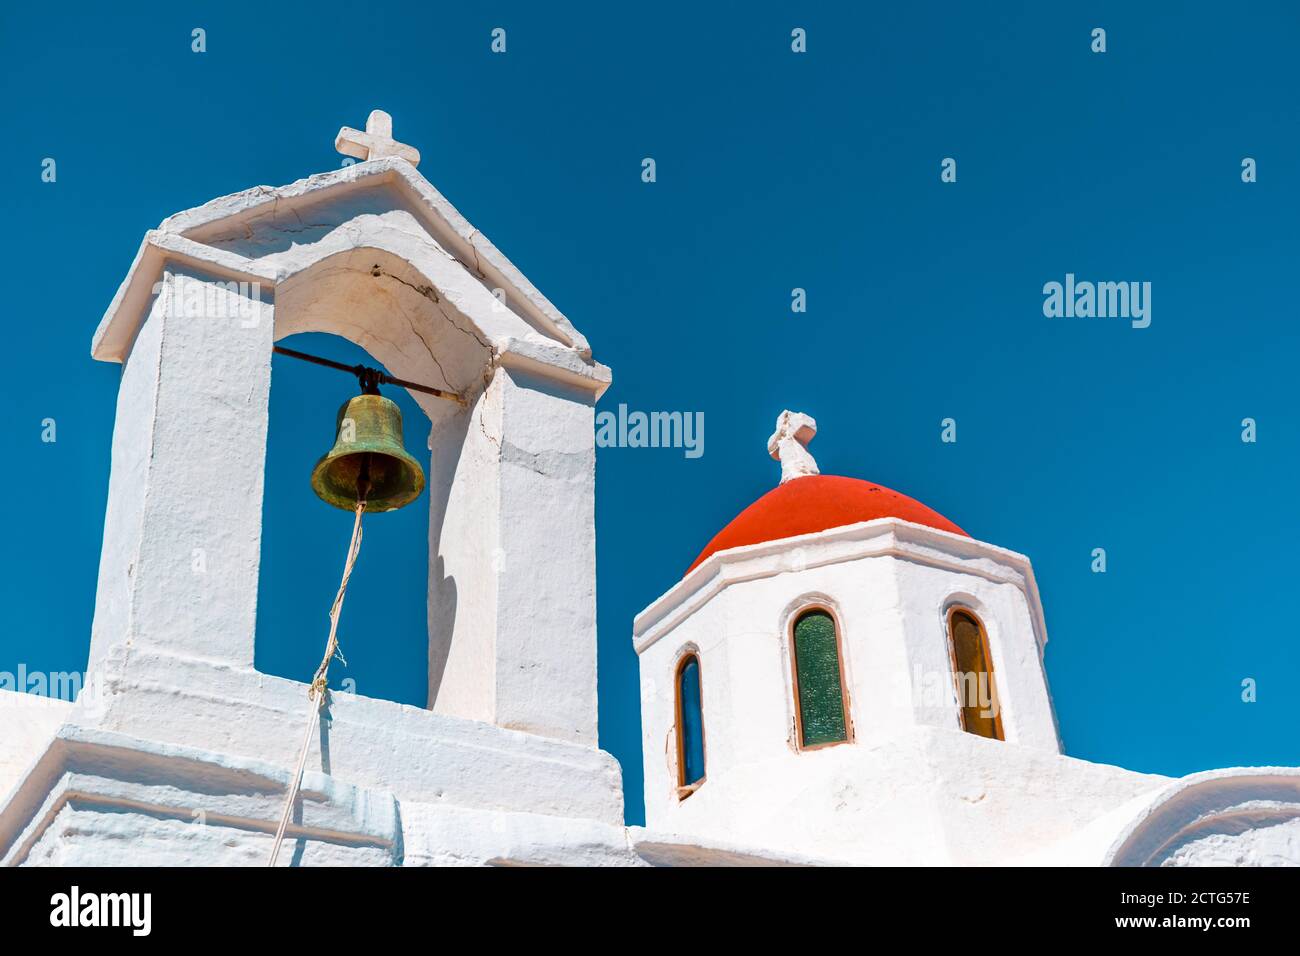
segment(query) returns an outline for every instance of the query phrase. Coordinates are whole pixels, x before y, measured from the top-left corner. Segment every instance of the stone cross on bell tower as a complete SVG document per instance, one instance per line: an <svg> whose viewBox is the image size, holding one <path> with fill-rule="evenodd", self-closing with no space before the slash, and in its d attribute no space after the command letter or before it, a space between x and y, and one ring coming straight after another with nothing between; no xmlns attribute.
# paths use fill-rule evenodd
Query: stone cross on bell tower
<svg viewBox="0 0 1300 956"><path fill-rule="evenodd" d="M392 135L392 116L381 110L373 110L369 115L364 132L348 127L342 127L336 137L335 148L341 154L354 157L364 161L392 156L406 160L413 166L419 166L420 152L412 146L396 141Z"/></svg>
<svg viewBox="0 0 1300 956"><path fill-rule="evenodd" d="M816 433L816 420L805 414L784 410L778 417L774 432L768 441L768 451L772 458L780 460L782 466L781 483L800 477L818 475L818 466L806 447Z"/></svg>

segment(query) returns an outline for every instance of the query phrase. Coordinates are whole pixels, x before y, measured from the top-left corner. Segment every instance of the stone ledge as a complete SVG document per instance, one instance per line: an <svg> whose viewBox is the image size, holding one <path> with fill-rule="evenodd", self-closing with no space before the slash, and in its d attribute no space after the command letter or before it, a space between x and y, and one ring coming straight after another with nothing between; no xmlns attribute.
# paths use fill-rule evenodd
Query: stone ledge
<svg viewBox="0 0 1300 956"><path fill-rule="evenodd" d="M393 702L338 692L332 693L321 731L313 737L307 765L359 786L391 790L399 800L590 819L620 827L623 822L621 769L612 756L601 750ZM73 712L82 723L163 743L197 747L287 767L295 765L309 710L305 684L203 659L170 655L154 648L114 646L99 675L104 693Z"/></svg>
<svg viewBox="0 0 1300 956"><path fill-rule="evenodd" d="M713 841L702 842L694 838L651 831L641 827L628 827L628 838L639 858L652 866L762 867L771 866L837 866L848 865L843 861Z"/></svg>
<svg viewBox="0 0 1300 956"><path fill-rule="evenodd" d="M0 748L0 804L11 790L24 779L31 766L46 749L57 730L65 721L73 706L71 701L28 693L0 689L0 725L3 729L3 744Z"/></svg>
<svg viewBox="0 0 1300 956"><path fill-rule="evenodd" d="M106 865L115 859L113 847L138 840L153 841L159 864L263 865L268 857L291 771L268 763L71 724L62 725L42 757L0 810L0 864ZM287 832L286 865L310 861L322 863L394 864L401 854L401 829L396 800L391 793L352 786L312 771L304 775L299 801Z"/></svg>
<svg viewBox="0 0 1300 956"><path fill-rule="evenodd" d="M1210 865L1296 865L1300 860L1297 836L1300 832L1300 767L1239 767L1204 771L1178 779L1154 796L1116 837L1101 861L1105 866Z"/></svg>

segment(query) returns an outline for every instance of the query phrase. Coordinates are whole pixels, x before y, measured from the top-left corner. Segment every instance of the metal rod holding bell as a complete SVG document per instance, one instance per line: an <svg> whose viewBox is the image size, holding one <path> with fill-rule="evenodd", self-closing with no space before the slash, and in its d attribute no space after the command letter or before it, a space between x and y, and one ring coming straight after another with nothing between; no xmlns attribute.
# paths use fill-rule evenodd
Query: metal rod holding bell
<svg viewBox="0 0 1300 956"><path fill-rule="evenodd" d="M376 383L390 384L411 389L455 402L463 406L467 405L465 398L457 393L393 377L377 369L359 365L351 366L328 359L276 345L272 348L275 353L353 374L364 383L363 376L372 375Z"/></svg>

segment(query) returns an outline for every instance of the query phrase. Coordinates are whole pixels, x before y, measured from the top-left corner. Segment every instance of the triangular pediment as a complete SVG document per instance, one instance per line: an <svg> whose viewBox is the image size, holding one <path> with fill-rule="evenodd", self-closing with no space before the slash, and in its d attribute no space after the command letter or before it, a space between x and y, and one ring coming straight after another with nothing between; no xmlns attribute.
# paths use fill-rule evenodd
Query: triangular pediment
<svg viewBox="0 0 1300 956"><path fill-rule="evenodd" d="M593 361L587 340L545 296L480 232L405 160L391 157L363 162L275 188L261 186L225 196L169 217L148 234L95 335L91 353L100 360L119 361L127 354L167 262L230 280L255 281L282 297L323 264L356 268L374 251L403 266L395 279L464 317L467 330L498 352L509 351L535 363L563 367L564 374L607 384L609 371Z"/></svg>

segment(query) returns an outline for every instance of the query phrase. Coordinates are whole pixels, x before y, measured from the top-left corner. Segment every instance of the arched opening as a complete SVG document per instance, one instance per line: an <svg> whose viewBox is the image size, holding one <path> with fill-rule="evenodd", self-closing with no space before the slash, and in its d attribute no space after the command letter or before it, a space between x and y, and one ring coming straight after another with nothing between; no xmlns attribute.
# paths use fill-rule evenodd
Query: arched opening
<svg viewBox="0 0 1300 956"><path fill-rule="evenodd" d="M976 735L999 740L1004 738L991 653L985 628L975 613L963 607L953 607L948 611L947 626L954 679L962 729Z"/></svg>
<svg viewBox="0 0 1300 956"><path fill-rule="evenodd" d="M276 354L272 362L254 664L259 672L309 682L321 660L328 631L328 614L339 584L352 528L352 514L323 503L309 483L313 465L333 444L337 408L359 392L353 376ZM345 667L337 660L330 669L331 688L423 707L428 703L428 571L429 493L398 510L364 516L362 548L349 584L338 631ZM367 351L336 335L314 332L293 335L280 342L290 348L353 365L381 366ZM403 444L427 472L429 419L404 388L383 385L381 393L398 404L403 416Z"/></svg>
<svg viewBox="0 0 1300 956"><path fill-rule="evenodd" d="M797 738L801 751L849 741L851 733L848 698L843 681L838 626L830 611L818 607L805 610L795 618L791 643Z"/></svg>
<svg viewBox="0 0 1300 956"><path fill-rule="evenodd" d="M675 680L678 793L683 798L698 789L705 780L705 752L700 661L697 653L691 652L682 657L677 667Z"/></svg>

